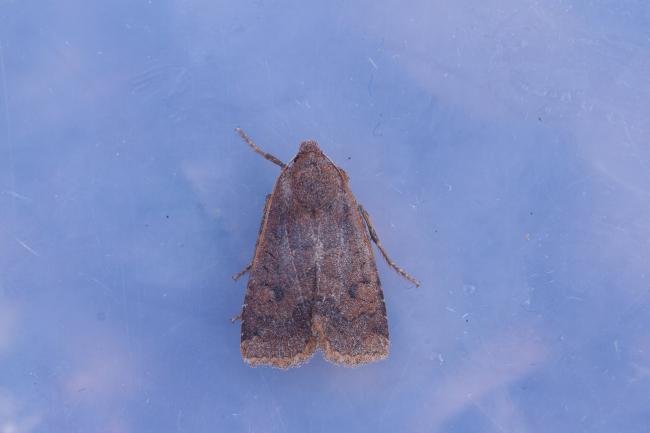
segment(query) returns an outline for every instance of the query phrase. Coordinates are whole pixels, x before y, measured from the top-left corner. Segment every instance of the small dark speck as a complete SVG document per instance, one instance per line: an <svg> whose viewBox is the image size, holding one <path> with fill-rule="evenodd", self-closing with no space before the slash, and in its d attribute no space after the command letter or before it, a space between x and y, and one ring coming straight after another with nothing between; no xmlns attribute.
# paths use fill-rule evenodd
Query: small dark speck
<svg viewBox="0 0 650 433"><path fill-rule="evenodd" d="M529 215L531 215L532 217L533 213L532 210L531 212L530 210Z"/></svg>
<svg viewBox="0 0 650 433"><path fill-rule="evenodd" d="M347 160L351 160L351 157L349 156L348 155Z"/></svg>
<svg viewBox="0 0 650 433"><path fill-rule="evenodd" d="M164 216L168 219L171 217L168 215Z"/></svg>
<svg viewBox="0 0 650 433"><path fill-rule="evenodd" d="M541 117L540 117L538 117L538 121L540 121L541 123L542 119Z"/></svg>
<svg viewBox="0 0 650 433"><path fill-rule="evenodd" d="M372 135L377 137L382 136L383 136L383 133L382 133L380 128L381 124L381 122L377 122L377 123L373 129L372 134Z"/></svg>

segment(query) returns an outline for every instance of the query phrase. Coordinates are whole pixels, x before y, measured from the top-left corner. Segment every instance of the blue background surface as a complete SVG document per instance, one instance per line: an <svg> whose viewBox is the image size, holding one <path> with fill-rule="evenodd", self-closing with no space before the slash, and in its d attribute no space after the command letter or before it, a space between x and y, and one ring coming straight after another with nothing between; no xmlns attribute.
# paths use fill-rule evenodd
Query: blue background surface
<svg viewBox="0 0 650 433"><path fill-rule="evenodd" d="M650 130L650 7L645 0L441 2L169 1L4 1L0 2L0 432L460 432L650 432ZM388 309L392 346L389 360L353 369L329 365L319 354L300 368L285 371L245 366L239 353L239 326L229 322L242 306L246 278L235 284L229 277L250 262L265 198L280 170L252 152L232 131L241 125L261 147L288 162L303 139L316 138L328 155L350 174L353 191L372 216L383 243L396 261L424 283L416 290L378 259Z"/></svg>

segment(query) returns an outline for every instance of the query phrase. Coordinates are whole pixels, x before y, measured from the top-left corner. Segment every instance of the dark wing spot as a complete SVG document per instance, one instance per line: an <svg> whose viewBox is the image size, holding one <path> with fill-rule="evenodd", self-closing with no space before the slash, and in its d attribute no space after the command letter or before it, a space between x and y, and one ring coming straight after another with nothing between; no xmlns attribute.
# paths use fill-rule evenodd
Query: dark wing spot
<svg viewBox="0 0 650 433"><path fill-rule="evenodd" d="M353 284L349 286L347 290L350 297L350 298L355 299L357 296L357 289L358 285L357 284Z"/></svg>
<svg viewBox="0 0 650 433"><path fill-rule="evenodd" d="M272 289L274 300L277 302L281 301L283 299L284 295L284 289L280 287L275 287Z"/></svg>

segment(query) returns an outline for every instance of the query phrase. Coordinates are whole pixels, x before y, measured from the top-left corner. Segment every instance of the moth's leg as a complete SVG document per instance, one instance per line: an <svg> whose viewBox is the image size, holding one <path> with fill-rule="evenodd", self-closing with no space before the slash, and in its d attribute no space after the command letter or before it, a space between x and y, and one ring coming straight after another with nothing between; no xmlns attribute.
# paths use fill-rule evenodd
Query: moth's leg
<svg viewBox="0 0 650 433"><path fill-rule="evenodd" d="M232 278L235 282L251 269L252 265L252 262L251 262L241 271L238 273L232 276Z"/></svg>
<svg viewBox="0 0 650 433"><path fill-rule="evenodd" d="M247 134L240 128L236 128L235 130L246 143L257 153L261 155L268 160L278 165L283 168L287 165L276 157L270 154L265 152L257 146Z"/></svg>
<svg viewBox="0 0 650 433"><path fill-rule="evenodd" d="M253 257L255 257L260 238L261 233L263 228L271 196L271 193L266 196L264 208L259 230L256 244ZM249 271L252 267L254 258L243 270L236 274L231 277L236 281Z"/></svg>
<svg viewBox="0 0 650 433"><path fill-rule="evenodd" d="M260 239L260 237L264 224L266 218L271 196L271 193L266 196L264 208L257 239L253 257L253 260L241 271L232 277L236 281L251 269L253 265ZM231 323L242 320L244 306L242 306L242 311L237 315L231 318Z"/></svg>
<svg viewBox="0 0 650 433"><path fill-rule="evenodd" d="M264 226L264 220L266 217L266 212L269 208L269 200L271 200L271 194L266 194L266 200L264 200L264 210L262 213L262 221L260 224L260 228L257 234L257 241L255 244L255 249L253 252L253 258L257 252L257 245L260 240L260 236L262 233L262 229ZM246 272L250 271L253 266L253 261L251 261L246 267L234 275L233 274L232 279L236 281L242 277Z"/></svg>
<svg viewBox="0 0 650 433"><path fill-rule="evenodd" d="M359 209L362 215L366 225L369 231L371 238L375 243L386 261L393 269L403 277L414 284L418 287L420 286L420 282L394 263L390 258L386 252L378 237L371 220L369 215L363 207L359 204Z"/></svg>

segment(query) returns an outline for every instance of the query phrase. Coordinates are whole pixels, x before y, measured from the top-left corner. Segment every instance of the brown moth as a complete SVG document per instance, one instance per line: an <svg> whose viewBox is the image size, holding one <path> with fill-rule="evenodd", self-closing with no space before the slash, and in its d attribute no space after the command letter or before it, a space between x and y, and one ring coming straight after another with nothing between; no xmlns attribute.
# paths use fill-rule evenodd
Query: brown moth
<svg viewBox="0 0 650 433"><path fill-rule="evenodd" d="M311 357L316 349L321 349L328 361L352 366L386 358L389 350L389 338L386 309L370 241L374 241L389 265L410 281L419 286L418 282L390 260L378 238L367 213L357 202L349 187L347 174L326 156L315 141L302 141L298 153L288 165L262 151L239 127L237 132L255 151L282 168L272 193L267 196L253 260L235 279L250 271L245 300L241 314L241 350L244 360L252 365L264 364L282 368L297 366Z"/></svg>

